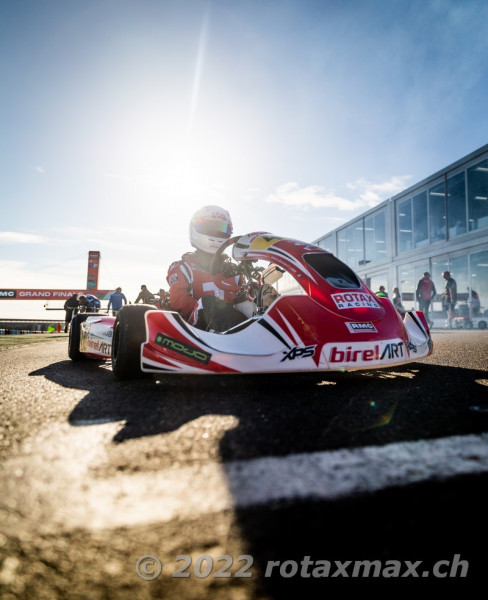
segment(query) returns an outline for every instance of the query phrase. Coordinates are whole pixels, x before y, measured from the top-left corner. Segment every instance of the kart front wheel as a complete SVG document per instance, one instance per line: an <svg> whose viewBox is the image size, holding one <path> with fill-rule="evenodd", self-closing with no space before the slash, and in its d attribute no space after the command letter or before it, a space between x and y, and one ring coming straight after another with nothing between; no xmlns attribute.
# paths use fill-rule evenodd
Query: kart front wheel
<svg viewBox="0 0 488 600"><path fill-rule="evenodd" d="M155 306L147 305L126 305L119 310L114 325L111 355L112 363L112 371L118 380L140 378L146 375L141 369L141 345L146 339L146 331L144 314L150 310L156 310Z"/></svg>
<svg viewBox="0 0 488 600"><path fill-rule="evenodd" d="M81 325L89 316L94 316L90 313L75 314L70 322L68 345L68 354L70 359L74 361L89 360L87 356L84 353L80 352L80 347Z"/></svg>

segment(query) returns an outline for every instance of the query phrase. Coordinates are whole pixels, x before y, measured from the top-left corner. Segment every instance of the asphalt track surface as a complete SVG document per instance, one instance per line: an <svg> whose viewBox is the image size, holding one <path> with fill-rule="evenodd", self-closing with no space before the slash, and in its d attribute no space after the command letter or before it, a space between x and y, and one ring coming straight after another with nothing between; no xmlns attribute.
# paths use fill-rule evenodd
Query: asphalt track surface
<svg viewBox="0 0 488 600"><path fill-rule="evenodd" d="M236 599L326 598L330 593L374 593L377 598L405 592L473 593L478 583L486 587L488 478L488 331L434 331L435 354L425 361L386 370L314 375L152 377L134 382L116 382L107 363L72 363L67 357L66 338L0 351L1 382L0 387L0 598L50 599Z"/></svg>

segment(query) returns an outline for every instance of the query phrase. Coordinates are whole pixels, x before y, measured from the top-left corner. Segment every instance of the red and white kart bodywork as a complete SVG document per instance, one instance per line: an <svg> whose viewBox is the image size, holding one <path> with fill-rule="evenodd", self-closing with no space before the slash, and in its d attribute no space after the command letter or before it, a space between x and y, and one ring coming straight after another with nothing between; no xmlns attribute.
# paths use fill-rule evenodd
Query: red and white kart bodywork
<svg viewBox="0 0 488 600"><path fill-rule="evenodd" d="M191 373L202 374L365 370L413 362L430 355L433 348L428 325L422 312L407 312L403 320L390 300L375 296L353 271L332 254L317 246L267 233L259 232L233 238L227 241L219 251L233 244L232 257L239 265L252 264L256 261L266 261L273 266L263 273L287 272L297 281L302 290L302 294L278 296L271 305L243 323L223 333L199 330L191 326L176 312L156 309L147 305L131 305L123 307L116 318L102 315L86 316L70 337L70 357L81 358L112 359L112 369L119 378L132 377L142 373Z"/></svg>

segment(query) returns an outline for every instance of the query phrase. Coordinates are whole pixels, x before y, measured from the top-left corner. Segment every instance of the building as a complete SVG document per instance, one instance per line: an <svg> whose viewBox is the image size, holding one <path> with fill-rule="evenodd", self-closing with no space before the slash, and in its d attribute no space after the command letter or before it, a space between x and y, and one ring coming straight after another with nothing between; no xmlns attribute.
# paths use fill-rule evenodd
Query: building
<svg viewBox="0 0 488 600"><path fill-rule="evenodd" d="M445 283L442 277L443 271L450 271L457 283L458 295L457 313L477 317L477 310L473 313L474 299L478 294L482 313L486 308L486 315L482 317L481 328L487 322L488 310L488 144L439 171L338 228L317 239L314 243L333 253L355 270L374 293L382 284L390 294L395 286L400 288L404 308L418 309L415 293L418 281L427 270L430 274L438 293L430 310L435 326L444 325L445 315L442 309L441 296ZM285 279L280 286L282 292L292 284ZM471 322L477 327L480 320L474 317Z"/></svg>

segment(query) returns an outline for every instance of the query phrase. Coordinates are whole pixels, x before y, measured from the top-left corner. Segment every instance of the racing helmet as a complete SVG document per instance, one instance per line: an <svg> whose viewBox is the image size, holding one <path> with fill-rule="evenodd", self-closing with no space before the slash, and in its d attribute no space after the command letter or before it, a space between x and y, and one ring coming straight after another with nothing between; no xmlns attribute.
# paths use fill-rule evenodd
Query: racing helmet
<svg viewBox="0 0 488 600"><path fill-rule="evenodd" d="M208 253L215 254L225 240L231 237L233 230L230 214L224 209L218 206L213 205L209 205L201 208L194 214L190 222L189 232L191 245L196 248Z"/></svg>

